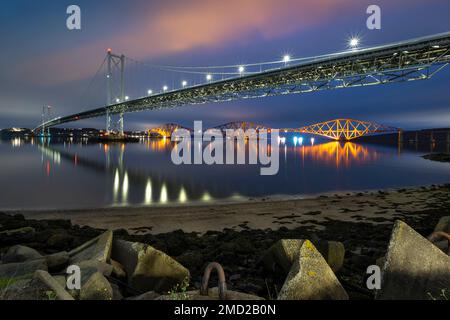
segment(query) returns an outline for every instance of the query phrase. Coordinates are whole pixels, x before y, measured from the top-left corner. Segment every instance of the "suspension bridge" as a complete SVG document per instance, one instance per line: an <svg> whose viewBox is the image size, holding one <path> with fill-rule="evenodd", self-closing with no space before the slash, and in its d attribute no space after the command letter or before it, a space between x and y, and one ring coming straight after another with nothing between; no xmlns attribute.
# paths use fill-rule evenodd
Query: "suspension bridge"
<svg viewBox="0 0 450 320"><path fill-rule="evenodd" d="M51 127L80 120L106 116L106 129L108 133L112 131L115 123L118 133L124 135L124 113L172 108L180 106L222 102L243 99L260 98L290 94L301 94L326 90L341 89L430 79L450 63L450 32L390 44L361 49L354 48L348 51L318 56L293 59L287 56L280 61L240 65L199 67L179 66L159 66L147 64L122 55L115 55L110 48L97 74L105 67L106 71L103 75L107 85L107 100L104 106L66 116L45 120L32 131L42 132ZM132 98L126 93L134 88L125 88L126 68L130 66L162 72L193 77L190 81L177 79L178 86L172 80L172 88L165 83L160 90L148 89L138 98ZM347 138L352 138L342 128L341 133ZM359 134L359 128L352 128L355 136ZM119 118L117 122L112 121L113 116ZM324 124L322 130L328 130Z"/></svg>

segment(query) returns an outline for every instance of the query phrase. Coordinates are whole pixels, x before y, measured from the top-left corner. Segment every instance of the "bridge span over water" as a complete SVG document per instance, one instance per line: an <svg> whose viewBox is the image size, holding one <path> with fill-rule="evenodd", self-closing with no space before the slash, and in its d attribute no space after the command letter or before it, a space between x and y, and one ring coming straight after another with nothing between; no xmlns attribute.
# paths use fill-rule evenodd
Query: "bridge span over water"
<svg viewBox="0 0 450 320"><path fill-rule="evenodd" d="M131 112L172 108L187 105L211 103L253 98L259 98L290 94L308 93L317 91L365 86L429 79L450 63L450 32L379 46L301 59L296 63L287 64L281 67L248 74L244 73L232 78L214 81L209 75L205 83L187 87L184 83L182 88L170 91L166 87L162 93L153 94L134 100L125 99L122 75L120 98L111 104L112 97L108 97L108 105L87 111L63 117L54 118L39 125L34 131L40 131L47 128L75 121L103 116L107 116L107 130L109 130L110 115L120 115L120 132L123 133L123 114ZM109 51L107 57L109 68L116 63L123 72L125 66L125 56L118 56Z"/></svg>
<svg viewBox="0 0 450 320"><path fill-rule="evenodd" d="M232 122L211 128L205 131L218 130L224 134L227 130L242 130L244 133L248 130L253 130L257 132L263 130L270 132L275 129L285 133L302 133L322 136L334 140L341 140L350 141L364 136L387 133L397 133L401 134L402 130L398 128L387 126L373 122L350 119L342 119L342 118L297 128L274 128L257 123L241 121L237 122ZM151 128L148 133L160 135L160 137L169 138L179 129L186 129L192 133L193 129L184 127L177 124L170 123L157 127Z"/></svg>

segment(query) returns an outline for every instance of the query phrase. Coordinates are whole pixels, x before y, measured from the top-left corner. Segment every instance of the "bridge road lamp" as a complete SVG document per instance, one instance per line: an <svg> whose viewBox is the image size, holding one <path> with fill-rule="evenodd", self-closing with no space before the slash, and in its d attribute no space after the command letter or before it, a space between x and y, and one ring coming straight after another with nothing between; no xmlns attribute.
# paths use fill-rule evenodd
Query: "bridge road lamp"
<svg viewBox="0 0 450 320"><path fill-rule="evenodd" d="M211 74L207 74L206 77L207 82L211 82L213 77L212 76Z"/></svg>
<svg viewBox="0 0 450 320"><path fill-rule="evenodd" d="M243 75L245 71L245 67L243 66L239 66L238 70L241 77Z"/></svg>
<svg viewBox="0 0 450 320"><path fill-rule="evenodd" d="M284 55L283 58L284 66L286 67L291 60L291 59L290 55Z"/></svg>
<svg viewBox="0 0 450 320"><path fill-rule="evenodd" d="M188 84L187 81L182 81L182 88L185 88L187 85Z"/></svg>
<svg viewBox="0 0 450 320"><path fill-rule="evenodd" d="M163 92L167 92L168 90L168 86L166 85L164 86L163 87Z"/></svg>
<svg viewBox="0 0 450 320"><path fill-rule="evenodd" d="M149 89L147 92L147 93L149 96L153 94L153 90Z"/></svg>
<svg viewBox="0 0 450 320"><path fill-rule="evenodd" d="M351 37L348 41L348 45L350 49L356 50L358 47L360 43L360 39L357 37Z"/></svg>

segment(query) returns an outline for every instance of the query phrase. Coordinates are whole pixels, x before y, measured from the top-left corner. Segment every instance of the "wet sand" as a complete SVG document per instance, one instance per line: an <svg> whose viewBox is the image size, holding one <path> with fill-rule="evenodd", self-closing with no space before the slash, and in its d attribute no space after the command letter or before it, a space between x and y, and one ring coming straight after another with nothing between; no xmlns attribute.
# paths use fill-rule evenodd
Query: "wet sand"
<svg viewBox="0 0 450 320"><path fill-rule="evenodd" d="M373 191L319 196L307 199L296 199L292 197L251 199L234 203L228 202L171 206L137 207L122 207L80 210L33 211L7 212L12 214L17 213L23 214L26 218L37 219L68 219L74 224L103 229L125 229L132 233L140 234L145 233L158 234L179 230L202 233L209 231L221 231L225 229L232 229L237 231L245 229L277 229L284 227L291 229L308 226L319 230L323 229L323 223L331 221L350 222L361 222L377 224L391 223L394 219L403 219L409 215L424 211L450 207L450 199L449 184L441 186L434 186L386 191Z"/></svg>

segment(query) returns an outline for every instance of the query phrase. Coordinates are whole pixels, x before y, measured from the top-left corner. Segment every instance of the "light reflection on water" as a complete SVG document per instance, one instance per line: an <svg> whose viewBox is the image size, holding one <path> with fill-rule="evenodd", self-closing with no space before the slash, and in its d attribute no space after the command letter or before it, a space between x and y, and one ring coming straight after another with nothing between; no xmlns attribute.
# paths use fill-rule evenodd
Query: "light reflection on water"
<svg viewBox="0 0 450 320"><path fill-rule="evenodd" d="M6 186L0 196L0 209L74 208L136 205L140 206L178 204L197 202L212 202L218 199L244 199L254 197L286 194L301 195L325 192L387 188L450 182L450 165L423 160L420 156L427 152L388 146L353 143L330 142L316 138L289 138L280 141L280 170L277 176L259 176L259 166L249 165L231 165L211 166L203 165L177 166L172 163L170 156L173 148L177 148L177 144L167 139L153 140L144 140L136 144L89 144L86 140L76 141L72 139L47 141L16 138L0 144L1 157L0 162L0 185ZM200 144L191 143L192 148L209 148ZM243 146L236 145L237 150Z"/></svg>

